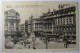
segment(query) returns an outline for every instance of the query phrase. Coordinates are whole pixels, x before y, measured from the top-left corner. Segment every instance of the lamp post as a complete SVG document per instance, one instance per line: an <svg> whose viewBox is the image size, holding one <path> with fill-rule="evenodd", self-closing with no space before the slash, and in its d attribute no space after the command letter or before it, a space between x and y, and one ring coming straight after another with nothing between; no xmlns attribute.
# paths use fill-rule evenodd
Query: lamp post
<svg viewBox="0 0 80 53"><path fill-rule="evenodd" d="M37 49L35 47L35 42L36 40L33 36L32 42L33 40L33 49Z"/></svg>
<svg viewBox="0 0 80 53"><path fill-rule="evenodd" d="M46 49L48 49L48 38L46 34Z"/></svg>

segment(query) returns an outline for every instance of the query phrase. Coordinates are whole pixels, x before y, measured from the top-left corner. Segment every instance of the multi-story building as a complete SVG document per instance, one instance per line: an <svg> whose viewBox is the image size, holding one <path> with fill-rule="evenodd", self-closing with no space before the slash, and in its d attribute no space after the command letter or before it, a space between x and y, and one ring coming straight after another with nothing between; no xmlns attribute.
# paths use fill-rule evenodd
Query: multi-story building
<svg viewBox="0 0 80 53"><path fill-rule="evenodd" d="M54 11L54 15L56 16L55 19L54 32L52 33L57 34L58 34L59 37L63 38L63 37L68 39L72 39L70 40L75 39L76 39L76 7L69 4L65 4L67 5L64 4L63 5L59 5L59 10ZM63 7L60 7L61 6Z"/></svg>
<svg viewBox="0 0 80 53"><path fill-rule="evenodd" d="M20 31L23 33L25 33L25 24L21 24L20 27Z"/></svg>
<svg viewBox="0 0 80 53"><path fill-rule="evenodd" d="M25 32L28 33L28 20L26 20L25 23Z"/></svg>
<svg viewBox="0 0 80 53"><path fill-rule="evenodd" d="M74 39L75 41L76 37L76 7L72 5L68 4L61 4L60 6L59 4L59 9L57 10L54 9L52 12L50 10L46 13L41 16L40 18L42 18L43 26L43 31L42 29L43 33L43 36L46 36L50 38L62 39L66 38L67 39L73 40ZM39 27L38 25L37 29ZM39 29L38 30L39 32Z"/></svg>
<svg viewBox="0 0 80 53"><path fill-rule="evenodd" d="M42 20L40 18L36 18L35 21L35 31L40 32L42 31Z"/></svg>
<svg viewBox="0 0 80 53"><path fill-rule="evenodd" d="M30 28L30 21L28 21L28 32L29 34L31 29Z"/></svg>
<svg viewBox="0 0 80 53"><path fill-rule="evenodd" d="M51 38L56 38L57 36L57 35L53 33L54 29L53 27L54 27L55 20L53 16L54 15L53 12L52 13L49 9L48 12L42 15L43 21L42 19L43 23L43 36L41 37L45 37L50 39Z"/></svg>
<svg viewBox="0 0 80 53"><path fill-rule="evenodd" d="M43 28L42 30L43 26L43 23L41 19L42 18L38 18L34 19L34 23L33 21L34 25L33 24L34 28L35 36L40 36L41 33L42 35Z"/></svg>
<svg viewBox="0 0 80 53"><path fill-rule="evenodd" d="M13 38L18 36L19 29L20 17L19 13L12 9L11 10L5 11L4 16L5 14L5 24L4 28L5 32L5 37L9 37Z"/></svg>
<svg viewBox="0 0 80 53"><path fill-rule="evenodd" d="M31 33L33 32L33 18L32 14L30 18L29 16L28 27L28 32Z"/></svg>
<svg viewBox="0 0 80 53"><path fill-rule="evenodd" d="M24 39L22 40L26 40L28 36L27 31L27 26L26 25L28 24L22 24L20 25L21 37ZM26 21L25 20L25 22L26 22Z"/></svg>

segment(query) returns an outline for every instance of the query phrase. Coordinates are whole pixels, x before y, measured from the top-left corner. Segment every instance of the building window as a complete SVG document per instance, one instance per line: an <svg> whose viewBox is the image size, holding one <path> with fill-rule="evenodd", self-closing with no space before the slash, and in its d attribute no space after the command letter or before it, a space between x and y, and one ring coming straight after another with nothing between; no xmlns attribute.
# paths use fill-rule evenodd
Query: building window
<svg viewBox="0 0 80 53"><path fill-rule="evenodd" d="M72 35L71 31L70 34L71 35Z"/></svg>
<svg viewBox="0 0 80 53"><path fill-rule="evenodd" d="M58 24L58 17L57 19L57 26Z"/></svg>
<svg viewBox="0 0 80 53"><path fill-rule="evenodd" d="M65 16L63 19L63 24L65 24Z"/></svg>
<svg viewBox="0 0 80 53"><path fill-rule="evenodd" d="M71 16L72 23L73 25L73 16Z"/></svg>
<svg viewBox="0 0 80 53"><path fill-rule="evenodd" d="M69 15L72 13L69 11L68 14Z"/></svg>
<svg viewBox="0 0 80 53"><path fill-rule="evenodd" d="M71 28L70 26L70 30L71 32Z"/></svg>
<svg viewBox="0 0 80 53"><path fill-rule="evenodd" d="M62 28L61 26L61 30L62 32Z"/></svg>
<svg viewBox="0 0 80 53"><path fill-rule="evenodd" d="M66 24L68 24L68 17L66 17L66 22L67 20Z"/></svg>
<svg viewBox="0 0 80 53"><path fill-rule="evenodd" d="M62 17L62 24L63 26L63 21L64 21Z"/></svg>
<svg viewBox="0 0 80 53"><path fill-rule="evenodd" d="M55 26L57 21L55 18Z"/></svg>
<svg viewBox="0 0 80 53"><path fill-rule="evenodd" d="M60 17L58 23L59 21L59 25L61 25L61 19Z"/></svg>
<svg viewBox="0 0 80 53"><path fill-rule="evenodd" d="M64 27L62 27L62 31L64 31Z"/></svg>
<svg viewBox="0 0 80 53"><path fill-rule="evenodd" d="M68 15L68 25L70 23L69 19L70 17Z"/></svg>
<svg viewBox="0 0 80 53"><path fill-rule="evenodd" d="M70 18L70 25L71 23L71 16Z"/></svg>
<svg viewBox="0 0 80 53"><path fill-rule="evenodd" d="M67 17L65 17L65 24L67 24Z"/></svg>
<svg viewBox="0 0 80 53"><path fill-rule="evenodd" d="M68 32L67 35L69 34Z"/></svg>
<svg viewBox="0 0 80 53"><path fill-rule="evenodd" d="M67 30L68 32L68 28L67 26Z"/></svg>

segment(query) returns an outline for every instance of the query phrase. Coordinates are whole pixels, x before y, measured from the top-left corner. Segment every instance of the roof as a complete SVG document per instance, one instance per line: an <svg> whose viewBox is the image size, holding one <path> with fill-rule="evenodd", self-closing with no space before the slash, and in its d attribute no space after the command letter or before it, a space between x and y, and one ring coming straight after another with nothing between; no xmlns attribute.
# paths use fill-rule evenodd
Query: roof
<svg viewBox="0 0 80 53"><path fill-rule="evenodd" d="M15 16L20 17L19 13L13 9L9 9L11 10L5 11L4 15L7 16Z"/></svg>

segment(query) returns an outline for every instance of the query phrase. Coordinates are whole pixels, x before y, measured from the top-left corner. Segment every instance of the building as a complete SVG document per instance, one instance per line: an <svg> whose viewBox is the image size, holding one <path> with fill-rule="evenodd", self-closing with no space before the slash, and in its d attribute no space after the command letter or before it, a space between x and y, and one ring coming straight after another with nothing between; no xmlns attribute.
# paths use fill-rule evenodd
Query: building
<svg viewBox="0 0 80 53"><path fill-rule="evenodd" d="M60 5L59 6L59 10L54 11L54 15L56 16L55 19L54 32L52 33L57 34L59 35L56 35L60 38L64 38L69 39L72 41L72 40L76 40L76 7L72 5L68 4L62 4Z"/></svg>
<svg viewBox="0 0 80 53"><path fill-rule="evenodd" d="M25 20L25 32L28 33L28 20Z"/></svg>
<svg viewBox="0 0 80 53"><path fill-rule="evenodd" d="M43 37L45 37L49 39L52 38L56 40L60 39L58 40L62 39L63 42L65 38L66 39L67 39L71 41L76 40L76 7L72 5L68 4L61 4L57 7L59 7L58 10L53 9L52 13L50 10L50 8L47 13L43 13L42 17L41 15L39 20L37 20L37 23L34 23L38 25L35 25L35 27L39 32L41 29L37 29L40 28L41 25L38 23L40 19L43 19L42 20L42 24L43 28L42 26L42 32Z"/></svg>
<svg viewBox="0 0 80 53"><path fill-rule="evenodd" d="M20 16L18 12L17 13L14 9L10 9L12 10L5 11L4 15L5 17L4 21L5 20L4 32L5 30L5 35L6 39L8 37L14 38L17 38L18 34L18 33L20 29L19 24L20 26L19 22L20 24Z"/></svg>
<svg viewBox="0 0 80 53"><path fill-rule="evenodd" d="M28 32L29 34L31 29L30 28L30 21L28 21Z"/></svg>
<svg viewBox="0 0 80 53"><path fill-rule="evenodd" d="M50 8L46 14L43 14L42 19L43 17L43 35L45 36L46 34L47 37L51 37L51 38L55 37L55 34L53 32L54 21L54 17L51 16L53 16L53 12L50 11Z"/></svg>
<svg viewBox="0 0 80 53"><path fill-rule="evenodd" d="M40 18L36 18L35 21L35 31L39 32L39 34L42 30L42 20Z"/></svg>
<svg viewBox="0 0 80 53"><path fill-rule="evenodd" d="M34 23L33 27L34 25L34 30L35 36L37 36L38 37L39 35L40 37L43 31L43 23L41 19L42 18L38 18L34 19L34 20L33 24Z"/></svg>
<svg viewBox="0 0 80 53"><path fill-rule="evenodd" d="M21 24L20 27L20 31L23 33L25 33L25 24Z"/></svg>
<svg viewBox="0 0 80 53"><path fill-rule="evenodd" d="M29 16L28 27L28 32L31 33L33 32L33 18L32 14L30 18Z"/></svg>
<svg viewBox="0 0 80 53"><path fill-rule="evenodd" d="M45 16L44 20L43 18L44 22L44 28L45 26L44 31L45 33L46 31L46 35L49 35L50 37L50 35L56 38L56 39L59 38L57 39L62 39L63 41L64 38L72 40L72 39L76 39L76 13L75 15L76 7L75 6L71 6L68 4L64 4L62 5L63 4L59 5L59 9L57 10L52 11L54 12L48 12L47 16ZM68 5L69 5L69 6L68 7Z"/></svg>

